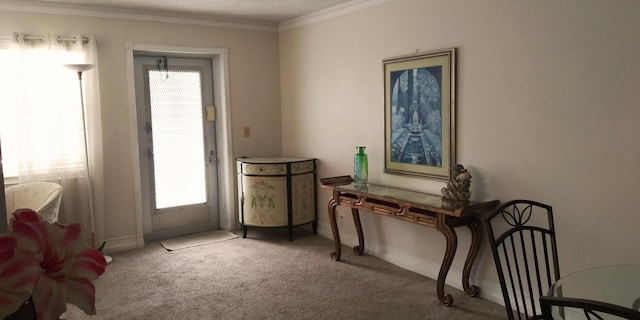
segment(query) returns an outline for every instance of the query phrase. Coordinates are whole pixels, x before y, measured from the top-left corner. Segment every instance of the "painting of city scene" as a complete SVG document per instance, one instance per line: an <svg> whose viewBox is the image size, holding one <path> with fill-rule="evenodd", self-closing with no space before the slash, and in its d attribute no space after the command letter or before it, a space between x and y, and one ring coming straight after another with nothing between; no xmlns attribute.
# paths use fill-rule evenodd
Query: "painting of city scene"
<svg viewBox="0 0 640 320"><path fill-rule="evenodd" d="M431 176L448 180L450 167L453 162L452 130L453 108L452 61L454 50L392 60L385 60L385 90L386 152L385 171L392 173L405 173Z"/></svg>

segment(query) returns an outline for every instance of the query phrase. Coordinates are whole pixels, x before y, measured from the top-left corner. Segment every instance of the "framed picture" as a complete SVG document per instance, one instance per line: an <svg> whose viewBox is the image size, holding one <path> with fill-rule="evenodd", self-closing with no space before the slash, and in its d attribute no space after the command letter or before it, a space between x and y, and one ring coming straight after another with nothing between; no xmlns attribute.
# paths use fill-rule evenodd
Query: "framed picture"
<svg viewBox="0 0 640 320"><path fill-rule="evenodd" d="M417 175L446 180L450 179L450 169L455 163L455 78L456 56L455 48L388 59L383 60L385 89L385 173Z"/></svg>

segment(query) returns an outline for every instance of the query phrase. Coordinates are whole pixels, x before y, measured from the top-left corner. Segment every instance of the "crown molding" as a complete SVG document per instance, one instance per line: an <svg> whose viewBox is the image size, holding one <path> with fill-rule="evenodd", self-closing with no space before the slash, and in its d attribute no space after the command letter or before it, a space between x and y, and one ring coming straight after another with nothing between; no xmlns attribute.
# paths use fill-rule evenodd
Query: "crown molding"
<svg viewBox="0 0 640 320"><path fill-rule="evenodd" d="M213 17L183 14L154 11L130 10L81 5L42 2L19 0L2 0L0 3L0 11L4 11L45 14L78 16L140 21L170 23L214 27L266 31L274 32L278 31L276 23L235 19L231 19L222 17Z"/></svg>
<svg viewBox="0 0 640 320"><path fill-rule="evenodd" d="M291 19L276 23L261 21L234 19L223 17L215 17L153 11L126 9L121 9L82 5L32 1L28 0L0 0L0 11L61 15L79 16L112 19L167 23L250 30L274 32L287 30L315 23L344 15L389 2L394 0L355 0Z"/></svg>
<svg viewBox="0 0 640 320"><path fill-rule="evenodd" d="M278 29L279 31L283 31L311 24L337 17L378 5L393 1L394 0L355 0L341 4L325 9L291 19L283 21L279 24Z"/></svg>

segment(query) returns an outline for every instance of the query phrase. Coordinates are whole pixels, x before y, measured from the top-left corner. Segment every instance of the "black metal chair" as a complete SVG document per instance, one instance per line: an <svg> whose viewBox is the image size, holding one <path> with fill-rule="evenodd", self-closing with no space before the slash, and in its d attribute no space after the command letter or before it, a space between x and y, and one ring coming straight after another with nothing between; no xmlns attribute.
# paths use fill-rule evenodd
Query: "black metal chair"
<svg viewBox="0 0 640 320"><path fill-rule="evenodd" d="M552 207L535 201L527 200L512 200L501 205L492 212L484 221L487 228L491 247L509 319L542 319L542 312L539 306L539 298L547 293L551 285L560 278L557 249L553 219Z"/></svg>
<svg viewBox="0 0 640 320"><path fill-rule="evenodd" d="M554 320L552 313L552 307L555 306L562 308L563 313L568 315L574 313L578 318L578 315L584 315L585 319L592 320L603 320L605 319L604 315L614 315L623 319L631 319L636 320L640 319L638 311L607 303L583 299L557 297L541 296L540 301L544 320ZM562 316L558 319L565 319Z"/></svg>

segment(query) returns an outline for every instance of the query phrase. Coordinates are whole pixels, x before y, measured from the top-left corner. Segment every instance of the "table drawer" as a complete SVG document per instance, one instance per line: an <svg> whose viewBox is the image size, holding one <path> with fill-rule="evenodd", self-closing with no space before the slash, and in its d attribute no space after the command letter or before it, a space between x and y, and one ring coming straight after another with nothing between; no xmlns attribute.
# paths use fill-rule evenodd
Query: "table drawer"
<svg viewBox="0 0 640 320"><path fill-rule="evenodd" d="M287 172L286 168L286 164L260 164L246 163L242 163L241 173L249 175L260 175L264 176L273 175L283 175Z"/></svg>
<svg viewBox="0 0 640 320"><path fill-rule="evenodd" d="M314 160L311 160L307 161L291 163L291 172L293 175L311 172L314 172Z"/></svg>

